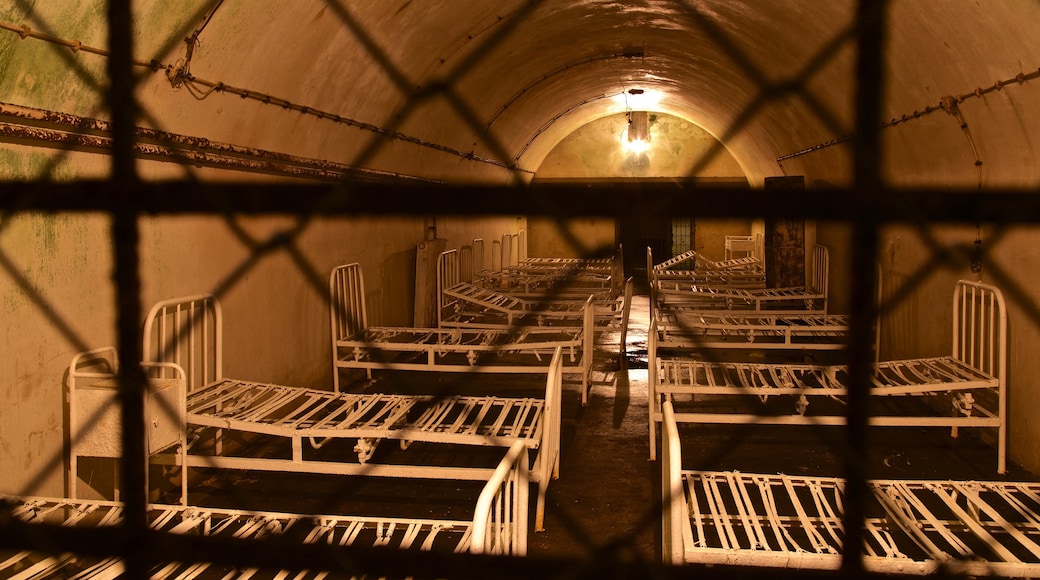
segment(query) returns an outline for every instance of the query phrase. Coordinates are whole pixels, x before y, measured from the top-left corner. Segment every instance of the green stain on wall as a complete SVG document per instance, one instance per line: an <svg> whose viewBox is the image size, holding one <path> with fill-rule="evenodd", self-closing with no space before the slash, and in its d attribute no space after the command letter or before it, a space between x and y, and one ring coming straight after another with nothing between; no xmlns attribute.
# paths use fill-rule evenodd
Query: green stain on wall
<svg viewBox="0 0 1040 580"><path fill-rule="evenodd" d="M75 177L66 158L66 154L58 150L19 148L5 148L0 142L0 179L7 180L56 181L67 181Z"/></svg>

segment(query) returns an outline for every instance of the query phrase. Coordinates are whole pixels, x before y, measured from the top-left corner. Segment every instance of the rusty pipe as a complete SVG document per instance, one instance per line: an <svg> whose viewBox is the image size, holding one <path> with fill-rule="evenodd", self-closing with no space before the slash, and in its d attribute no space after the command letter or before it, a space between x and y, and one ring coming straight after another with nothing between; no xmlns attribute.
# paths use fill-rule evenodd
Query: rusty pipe
<svg viewBox="0 0 1040 580"><path fill-rule="evenodd" d="M133 150L136 158L149 160L289 177L313 179L324 181L342 181L347 179L369 181L400 179L423 181L419 178L369 169L357 168L328 161L304 158L266 151L224 144L214 144L207 140L169 134L177 138L159 142L135 141ZM0 120L0 141L39 147L102 154L111 154L112 138L106 133L92 134L39 125L21 124ZM147 134L166 134L153 130L140 130Z"/></svg>

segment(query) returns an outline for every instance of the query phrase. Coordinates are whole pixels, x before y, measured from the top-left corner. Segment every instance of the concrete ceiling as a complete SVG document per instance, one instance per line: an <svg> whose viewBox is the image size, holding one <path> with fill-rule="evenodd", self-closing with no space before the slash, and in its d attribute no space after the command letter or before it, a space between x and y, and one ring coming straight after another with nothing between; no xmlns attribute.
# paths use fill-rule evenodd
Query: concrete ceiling
<svg viewBox="0 0 1040 580"><path fill-rule="evenodd" d="M810 182L848 182L848 149L840 141L852 134L855 90L855 2L716 0L557 0L547 1L417 0L136 0L135 5L135 58L158 63L156 72L140 66L141 125L222 142L435 179L502 182L531 178L552 148L581 125L634 108L666 113L699 125L722 142L753 184L783 172L808 175ZM885 59L884 120L894 122L884 132L888 178L898 183L943 186L1036 186L1040 181L1040 79L1040 2L1029 0L990 2L898 0L889 4ZM104 119L104 58L7 31L0 35L0 101ZM1 22L102 48L106 44L103 0L24 1L0 9ZM197 33L190 55L184 39ZM945 96L957 110L939 108ZM785 157L824 144L812 153Z"/></svg>

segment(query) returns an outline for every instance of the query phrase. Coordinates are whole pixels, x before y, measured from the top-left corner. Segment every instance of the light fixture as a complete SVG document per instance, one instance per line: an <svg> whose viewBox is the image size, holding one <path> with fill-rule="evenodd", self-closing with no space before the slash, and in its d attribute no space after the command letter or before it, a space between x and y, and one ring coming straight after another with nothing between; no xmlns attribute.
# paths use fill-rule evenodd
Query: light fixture
<svg viewBox="0 0 1040 580"><path fill-rule="evenodd" d="M626 150L635 153L644 153L650 148L649 121L649 116L647 111L631 111L628 115L628 126L622 141Z"/></svg>

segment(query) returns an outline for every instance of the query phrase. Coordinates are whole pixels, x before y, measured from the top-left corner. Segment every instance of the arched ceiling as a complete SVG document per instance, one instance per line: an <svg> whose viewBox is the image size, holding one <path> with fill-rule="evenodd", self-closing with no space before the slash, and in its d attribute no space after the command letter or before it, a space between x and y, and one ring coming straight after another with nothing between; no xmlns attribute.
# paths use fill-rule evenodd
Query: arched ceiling
<svg viewBox="0 0 1040 580"><path fill-rule="evenodd" d="M853 131L856 2L717 0L520 0L496 2L481 0L182 0L138 0L134 3L136 58L158 70L140 67L141 124L183 135L426 178L465 181L527 180L559 141L592 120L634 108L645 108L694 122L721 141L754 185L785 170L833 182L848 180L847 154L839 148L778 163L778 159L848 136ZM919 133L908 123L892 127L885 135L892 165L907 182L972 185L977 178L973 156L993 159L998 184L1040 183L1036 128L1040 125L1040 81L1034 81L1040 65L1040 3L1030 0L948 4L901 0L889 4L885 60L888 83L882 108L887 120L937 107L944 96L968 95L958 110L972 128L969 144L954 115L930 114ZM4 62L0 85L1 101L104 119L102 96L104 58L20 35L9 26L0 39ZM99 47L105 46L104 1L25 2L0 9L0 22ZM1029 75L1002 91L971 94L1017 75ZM943 140L927 139L941 125Z"/></svg>

